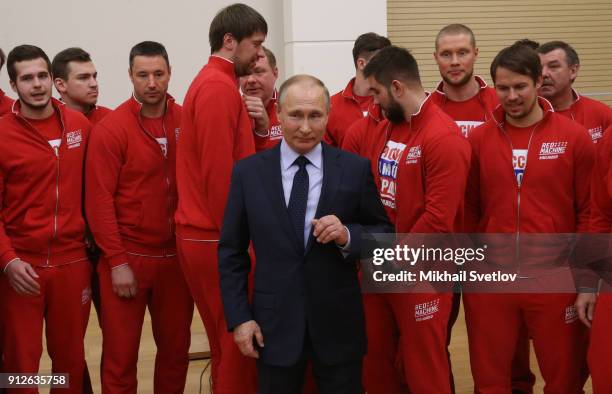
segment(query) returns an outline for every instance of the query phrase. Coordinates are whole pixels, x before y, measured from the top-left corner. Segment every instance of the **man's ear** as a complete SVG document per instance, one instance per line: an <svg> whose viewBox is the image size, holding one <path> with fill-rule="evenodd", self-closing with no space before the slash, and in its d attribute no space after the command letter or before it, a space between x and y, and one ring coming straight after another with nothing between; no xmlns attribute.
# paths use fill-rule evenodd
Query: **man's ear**
<svg viewBox="0 0 612 394"><path fill-rule="evenodd" d="M223 48L230 51L233 51L238 43L234 36L230 33L226 33L223 37Z"/></svg>
<svg viewBox="0 0 612 394"><path fill-rule="evenodd" d="M366 59L360 57L357 59L356 66L357 70L361 72L363 72L364 68L366 67L367 63Z"/></svg>
<svg viewBox="0 0 612 394"><path fill-rule="evenodd" d="M401 82L398 80L393 80L391 83L390 88L390 92L394 99L400 98L404 93L405 89L405 85Z"/></svg>
<svg viewBox="0 0 612 394"><path fill-rule="evenodd" d="M577 77L580 67L579 63L575 65L569 66L570 74L570 79L571 83L573 83Z"/></svg>
<svg viewBox="0 0 612 394"><path fill-rule="evenodd" d="M54 80L54 84L57 91L61 94L61 93L65 93L67 91L66 82L61 78L55 78Z"/></svg>

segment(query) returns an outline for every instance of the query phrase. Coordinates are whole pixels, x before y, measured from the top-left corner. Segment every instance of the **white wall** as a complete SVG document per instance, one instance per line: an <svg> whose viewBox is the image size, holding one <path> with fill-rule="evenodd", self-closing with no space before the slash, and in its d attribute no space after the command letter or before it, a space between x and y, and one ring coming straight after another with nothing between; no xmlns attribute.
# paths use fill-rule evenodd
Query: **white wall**
<svg viewBox="0 0 612 394"><path fill-rule="evenodd" d="M16 1L0 0L0 46L7 54L14 46L25 43L40 46L52 58L57 52L70 46L80 46L90 52L99 72L100 91L99 104L115 107L131 94L131 86L127 74L129 49L135 44L146 39L162 42L168 50L173 71L170 91L180 102L194 76L206 61L210 52L208 41L208 30L210 22L218 10L233 2L225 0L95 0L24 0ZM269 32L265 43L277 56L282 77L304 72L318 75L334 91L339 90L354 73L351 52L354 39L363 32L373 31L386 35L386 0L241 0L257 9L268 20ZM5 67L0 74L0 86L8 95L15 97L9 85Z"/></svg>
<svg viewBox="0 0 612 394"><path fill-rule="evenodd" d="M132 91L127 72L129 52L132 46L143 40L159 41L167 47L173 72L169 91L181 102L191 81L206 61L210 53L208 38L209 25L217 11L233 2L220 0L103 0L22 0L16 1L0 0L0 45L6 54L15 46L21 44L33 44L41 47L51 59L57 52L70 46L81 46L91 54L99 73L100 91L99 103L113 107L127 99ZM242 0L255 8L268 20L269 32L266 44L275 52L282 52L283 45L282 12L279 0ZM9 95L16 97L11 91L5 66L0 75L0 87ZM283 56L279 56L281 68L283 64Z"/></svg>
<svg viewBox="0 0 612 394"><path fill-rule="evenodd" d="M316 75L326 84L332 94L343 89L348 81L355 73L352 55L353 42L360 34L371 31L383 35L387 35L387 13L386 0L285 0L283 14L285 27L284 31L286 63L285 68L286 75L305 73Z"/></svg>

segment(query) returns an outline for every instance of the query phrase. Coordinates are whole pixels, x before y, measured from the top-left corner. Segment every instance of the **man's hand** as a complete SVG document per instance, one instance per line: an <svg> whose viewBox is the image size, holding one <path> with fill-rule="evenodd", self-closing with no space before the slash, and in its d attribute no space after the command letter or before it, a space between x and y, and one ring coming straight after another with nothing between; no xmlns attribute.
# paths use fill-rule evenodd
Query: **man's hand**
<svg viewBox="0 0 612 394"><path fill-rule="evenodd" d="M596 301L597 295L594 293L586 293L579 293L575 301L574 305L577 310L579 318L586 326L590 328L593 317Z"/></svg>
<svg viewBox="0 0 612 394"><path fill-rule="evenodd" d="M337 245L341 247L345 246L348 241L348 231L338 218L334 215L329 215L321 218L312 220L313 234L317 241L324 244L334 241Z"/></svg>
<svg viewBox="0 0 612 394"><path fill-rule="evenodd" d="M16 292L23 295L31 295L35 296L40 294L40 286L37 280L39 277L35 270L29 263L25 262L18 258L9 263L5 270L5 273L8 277L9 282Z"/></svg>
<svg viewBox="0 0 612 394"><path fill-rule="evenodd" d="M249 96L244 95L244 100L249 116L254 120L255 124L255 132L259 134L265 133L269 128L269 118L265 106L262 101L259 97Z"/></svg>
<svg viewBox="0 0 612 394"><path fill-rule="evenodd" d="M234 332L234 339L242 354L248 357L259 358L259 354L253 345L253 338L254 336L259 347L263 348L264 346L263 336L259 326L254 320L250 320L235 327Z"/></svg>
<svg viewBox="0 0 612 394"><path fill-rule="evenodd" d="M135 297L138 291L138 285L132 270L128 263L111 269L111 278L112 282L113 290L117 296L127 298L131 298Z"/></svg>

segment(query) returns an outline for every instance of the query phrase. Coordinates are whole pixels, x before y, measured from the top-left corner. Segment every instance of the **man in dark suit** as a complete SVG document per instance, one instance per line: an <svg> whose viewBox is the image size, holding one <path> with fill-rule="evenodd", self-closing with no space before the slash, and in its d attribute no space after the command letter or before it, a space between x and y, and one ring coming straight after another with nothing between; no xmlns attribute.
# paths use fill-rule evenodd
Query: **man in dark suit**
<svg viewBox="0 0 612 394"><path fill-rule="evenodd" d="M367 234L393 231L377 192L367 160L320 143L325 132L329 106L329 93L321 81L311 76L297 75L287 80L279 90L278 111L284 140L274 148L242 160L235 166L218 249L220 281L226 320L229 329L234 331L235 340L243 354L257 358L259 393L299 393L303 382L305 366L310 360L320 393L361 393L362 359L366 349L363 309L356 264L360 257L363 237ZM247 286L251 263L248 250L251 240L257 257L252 305L249 304Z"/></svg>

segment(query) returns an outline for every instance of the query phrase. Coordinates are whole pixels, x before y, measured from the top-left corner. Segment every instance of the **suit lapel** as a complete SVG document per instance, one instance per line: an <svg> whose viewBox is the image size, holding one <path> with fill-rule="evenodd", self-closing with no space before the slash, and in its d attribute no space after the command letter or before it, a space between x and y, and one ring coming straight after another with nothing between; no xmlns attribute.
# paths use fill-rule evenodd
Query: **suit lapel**
<svg viewBox="0 0 612 394"><path fill-rule="evenodd" d="M282 182L282 176L280 158L280 144L277 145L261 156L263 169L262 174L262 180L265 186L266 193L272 204L273 209L278 217L285 234L289 234L289 237L292 241L296 250L298 250L298 240L288 214L287 207L285 202L284 193Z"/></svg>
<svg viewBox="0 0 612 394"><path fill-rule="evenodd" d="M323 175L322 188L315 215L315 219L316 219L329 214L334 214L330 210L341 179L342 171L342 167L339 159L338 158L340 151L327 145L326 143L322 143L323 165ZM314 238L311 230L306 249L307 254L313 244Z"/></svg>

